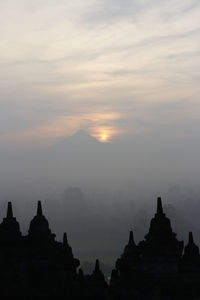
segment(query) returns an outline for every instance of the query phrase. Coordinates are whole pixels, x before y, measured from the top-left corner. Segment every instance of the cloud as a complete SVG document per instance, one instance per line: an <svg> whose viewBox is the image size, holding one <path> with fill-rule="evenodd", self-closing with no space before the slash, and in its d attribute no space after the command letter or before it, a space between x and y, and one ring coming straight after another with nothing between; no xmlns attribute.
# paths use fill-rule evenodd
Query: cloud
<svg viewBox="0 0 200 300"><path fill-rule="evenodd" d="M1 108L0 115L1 135L13 138L23 136L26 140L30 136L38 136L37 140L43 139L46 131L47 141L66 134L62 128L63 122L70 127L66 120L71 120L74 129L82 126L89 128L85 121L88 115L95 115L97 112L102 115L108 114L119 115L116 120L101 120L101 124L94 119L90 120L90 128L95 128L95 122L102 127L115 127L116 131L130 132L148 131L148 127L159 126L163 121L163 117L167 119L165 111L172 108L178 120L183 105L185 111L191 111L190 118L196 113L198 107L194 104L200 92L198 71L200 66L199 54L200 50L199 41L200 30L199 25L199 18L200 6L199 1L179 0L170 1L150 0L76 0L72 2L47 0L28 1L22 0L9 0L0 2L0 31L1 35L0 56L0 98ZM160 114L156 116L158 106ZM57 129L53 130L54 125Z"/></svg>

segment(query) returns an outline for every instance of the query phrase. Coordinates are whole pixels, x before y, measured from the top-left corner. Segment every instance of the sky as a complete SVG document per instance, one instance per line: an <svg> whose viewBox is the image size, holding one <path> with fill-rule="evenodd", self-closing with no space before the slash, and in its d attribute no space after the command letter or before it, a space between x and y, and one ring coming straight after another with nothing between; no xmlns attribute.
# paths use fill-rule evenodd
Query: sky
<svg viewBox="0 0 200 300"><path fill-rule="evenodd" d="M196 139L200 126L199 76L200 62L200 2L196 0L77 0L70 1L56 0L0 0L0 106L0 145L22 145L26 147L32 146L51 145L81 129L85 130L102 142L110 141L127 136L142 135L147 137L151 134L168 135L176 139Z"/></svg>
<svg viewBox="0 0 200 300"><path fill-rule="evenodd" d="M177 223L181 230L187 226L187 230L199 230L198 211L200 196L200 138L200 21L200 0L194 0L12 0L0 0L0 192L0 218L3 214L8 201L13 201L16 208L16 217L27 224L33 214L36 200L48 201L47 210L52 230L58 233L68 230L76 250L86 246L83 219L90 216L91 231L97 238L98 251L102 251L99 242L106 247L112 244L114 230L118 241L112 245L116 252L119 238L123 241L122 235L134 226L143 228L144 211L149 212L154 205L156 197L161 196L164 204L171 204L181 208L177 216ZM84 194L86 207L70 202L68 207L62 208L64 190L80 187ZM109 227L106 244L100 239L105 239L105 226ZM88 240L95 241L89 234ZM77 213L80 217L77 223Z"/></svg>

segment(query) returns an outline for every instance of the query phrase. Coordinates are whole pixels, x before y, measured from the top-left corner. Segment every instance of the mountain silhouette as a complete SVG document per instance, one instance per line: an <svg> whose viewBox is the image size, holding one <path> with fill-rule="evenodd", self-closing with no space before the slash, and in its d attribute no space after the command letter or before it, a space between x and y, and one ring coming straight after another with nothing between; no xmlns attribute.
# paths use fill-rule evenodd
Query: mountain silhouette
<svg viewBox="0 0 200 300"><path fill-rule="evenodd" d="M83 130L78 130L77 132L69 137L62 140L58 142L53 146L51 147L52 149L63 150L63 151L70 147L71 149L72 147L74 151L75 150L87 147L87 148L91 147L100 146L101 143L87 132Z"/></svg>

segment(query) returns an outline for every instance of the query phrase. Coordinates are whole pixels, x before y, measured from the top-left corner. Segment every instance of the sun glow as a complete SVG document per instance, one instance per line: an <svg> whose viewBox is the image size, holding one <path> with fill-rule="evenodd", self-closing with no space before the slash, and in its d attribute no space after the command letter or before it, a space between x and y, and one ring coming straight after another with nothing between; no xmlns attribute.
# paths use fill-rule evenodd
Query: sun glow
<svg viewBox="0 0 200 300"><path fill-rule="evenodd" d="M101 142L107 142L109 139L108 135L106 133L102 133L99 138Z"/></svg>
<svg viewBox="0 0 200 300"><path fill-rule="evenodd" d="M93 127L91 131L90 132L91 135L96 138L99 142L106 143L110 142L114 139L121 134L122 134L122 130L120 130L117 128L113 126L96 126L98 127Z"/></svg>
<svg viewBox="0 0 200 300"><path fill-rule="evenodd" d="M118 120L122 117L119 113L111 112L107 112L105 113L92 113L88 116L87 120L89 120L88 133L102 143L106 143L110 142L114 139L119 135L122 134L122 130L118 128L117 124L116 126L117 120Z"/></svg>

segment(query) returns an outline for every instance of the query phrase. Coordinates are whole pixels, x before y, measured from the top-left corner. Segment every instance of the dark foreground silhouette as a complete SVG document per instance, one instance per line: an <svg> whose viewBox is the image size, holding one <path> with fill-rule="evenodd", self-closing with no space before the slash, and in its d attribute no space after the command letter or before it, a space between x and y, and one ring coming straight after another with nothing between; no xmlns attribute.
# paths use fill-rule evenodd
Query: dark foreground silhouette
<svg viewBox="0 0 200 300"><path fill-rule="evenodd" d="M116 262L116 269L112 270L110 284L107 283L100 269L98 260L96 260L95 269L91 275L84 275L80 267L80 261L73 256L72 249L68 243L66 232L63 234L63 243L55 241L55 236L50 230L48 221L43 214L41 204L38 200L37 214L31 221L27 237L21 235L19 224L13 214L11 201L8 203L7 214L0 225L0 299L27 300L79 300L83 299L94 300L171 300L179 299L192 300L200 300L200 261L199 248L195 245L192 234L190 231L188 244L184 247L183 241L178 241L171 227L170 221L163 212L161 198L157 199L157 211L151 221L149 231L144 240L137 245L134 241L133 232L130 232L129 240L122 255Z"/></svg>

